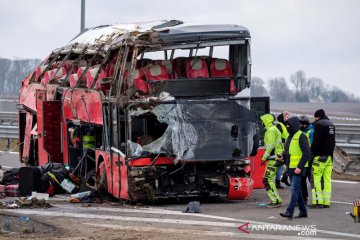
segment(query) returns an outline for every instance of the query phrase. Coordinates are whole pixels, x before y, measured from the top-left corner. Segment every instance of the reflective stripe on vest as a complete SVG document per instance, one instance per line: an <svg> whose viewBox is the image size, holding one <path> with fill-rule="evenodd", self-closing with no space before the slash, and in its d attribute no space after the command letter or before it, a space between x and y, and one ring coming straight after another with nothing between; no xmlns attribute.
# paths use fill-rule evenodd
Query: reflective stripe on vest
<svg viewBox="0 0 360 240"><path fill-rule="evenodd" d="M83 148L85 149L94 148L95 144L95 137L91 135L84 135L83 138Z"/></svg>
<svg viewBox="0 0 360 240"><path fill-rule="evenodd" d="M299 143L299 138L302 133L299 129L299 131L295 133L290 143L289 151L290 157L289 169L290 168L297 168L302 156L302 152ZM308 165L308 161L305 166L306 168Z"/></svg>

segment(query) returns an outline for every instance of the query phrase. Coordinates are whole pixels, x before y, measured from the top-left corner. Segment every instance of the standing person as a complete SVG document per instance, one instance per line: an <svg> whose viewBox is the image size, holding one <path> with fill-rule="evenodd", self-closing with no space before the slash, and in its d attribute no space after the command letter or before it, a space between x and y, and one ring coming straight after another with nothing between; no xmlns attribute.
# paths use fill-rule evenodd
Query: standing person
<svg viewBox="0 0 360 240"><path fill-rule="evenodd" d="M268 196L272 202L266 206L271 207L278 207L282 205L282 201L279 195L276 187L274 183L274 179L279 165L282 164L282 154L283 150L281 140L281 134L274 124L275 119L272 114L266 114L260 117L266 130L264 137L265 152L262 158L262 162L264 165L266 160L267 162L266 170L263 177L263 182L265 186Z"/></svg>
<svg viewBox="0 0 360 240"><path fill-rule="evenodd" d="M313 126L310 122L308 118L308 117L303 115L299 117L300 125L300 129L306 136L308 140L309 145L310 147L313 140ZM309 166L308 167L305 174L302 175L301 184L302 188L302 192L305 204L307 205L308 199L308 194L307 179L309 179L310 184L311 182L311 174L312 158L311 151L310 154L310 159L308 163Z"/></svg>
<svg viewBox="0 0 360 240"><path fill-rule="evenodd" d="M278 124L276 124L276 126L279 130L281 134L281 138L283 147L284 147L284 144L289 135L285 125L285 121L289 118L290 114L289 112L285 111L277 116ZM286 184L288 186L290 186L290 183L288 181L288 177L285 170L285 172L283 175L283 169L284 165L280 165L276 173L276 176L275 180L276 184L276 188L280 189L284 189L284 187L282 187L280 182L282 182Z"/></svg>
<svg viewBox="0 0 360 240"><path fill-rule="evenodd" d="M287 164L288 169L288 173L290 177L291 185L291 199L289 204L285 213L280 213L280 216L285 217L292 220L296 204L298 204L300 212L295 218L305 218L308 216L306 206L303 197L301 187L301 179L304 174L306 174L306 168L310 159L310 150L308 140L305 134L300 131L300 120L296 117L292 117L286 121L288 130L289 132L289 136L285 144L284 157Z"/></svg>
<svg viewBox="0 0 360 240"><path fill-rule="evenodd" d="M310 122L308 117L303 115L299 117L300 123L300 130L305 133L305 134L308 138L309 142L310 147L313 141L314 129L314 128L312 124Z"/></svg>
<svg viewBox="0 0 360 240"><path fill-rule="evenodd" d="M314 116L316 121L314 123L314 134L313 141L311 147L311 151L314 157L312 165L312 174L311 178L312 188L312 208L330 208L331 193L332 189L331 182L333 154L335 146L335 126L329 119L326 115L324 110L320 109L315 112ZM324 185L322 189L321 180L323 177Z"/></svg>

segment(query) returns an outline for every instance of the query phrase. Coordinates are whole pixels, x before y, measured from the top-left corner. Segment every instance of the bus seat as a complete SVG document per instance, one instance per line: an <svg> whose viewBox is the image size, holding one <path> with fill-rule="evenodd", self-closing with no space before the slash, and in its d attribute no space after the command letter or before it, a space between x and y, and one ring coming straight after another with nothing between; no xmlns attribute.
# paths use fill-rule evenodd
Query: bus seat
<svg viewBox="0 0 360 240"><path fill-rule="evenodd" d="M187 78L205 78L209 77L209 74L207 65L205 60L201 58L193 58L188 61L186 65L186 72Z"/></svg>
<svg viewBox="0 0 360 240"><path fill-rule="evenodd" d="M225 59L214 59L211 61L210 68L210 72L212 77L232 77L233 75L230 63ZM233 93L237 92L237 89L235 88L235 84L233 79L231 79L230 84L230 92Z"/></svg>

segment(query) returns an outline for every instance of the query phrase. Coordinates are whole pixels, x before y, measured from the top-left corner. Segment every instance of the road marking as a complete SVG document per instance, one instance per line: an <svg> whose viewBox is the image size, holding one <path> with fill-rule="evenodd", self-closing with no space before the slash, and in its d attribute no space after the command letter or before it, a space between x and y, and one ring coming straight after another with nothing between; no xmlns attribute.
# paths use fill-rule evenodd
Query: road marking
<svg viewBox="0 0 360 240"><path fill-rule="evenodd" d="M12 154L20 154L18 152L4 151L0 151L0 153L4 153L7 154L5 153Z"/></svg>
<svg viewBox="0 0 360 240"><path fill-rule="evenodd" d="M350 181L336 180L332 180L332 182L337 183L353 184L360 184L360 182L356 181Z"/></svg>
<svg viewBox="0 0 360 240"><path fill-rule="evenodd" d="M19 213L20 214L25 214L42 216L61 217L68 217L90 219L100 219L111 220L140 222L163 223L204 226L229 227L235 228L239 226L238 222L246 223L250 223L249 226L256 225L261 225L284 226L288 225L282 224L277 224L250 220L240 219L234 219L238 223L222 222L217 222L203 221L193 220L171 219L147 218L137 217L115 216L104 215L96 214L72 213L47 211L37 210L36 211L32 210L17 209L15 210L4 209L3 211ZM356 238L360 238L360 235L342 232L331 231L316 229L316 232L339 236ZM303 230L307 230L304 227ZM205 215L208 216L213 216L211 215ZM231 217L227 219L232 219Z"/></svg>
<svg viewBox="0 0 360 240"><path fill-rule="evenodd" d="M137 227L111 224L106 224L86 223L82 223L82 224L90 226L108 228L122 230L136 231L147 232L153 232L151 233L157 232L175 234L187 234L207 236L229 237L244 238L245 236L251 239L271 239L288 240L286 239L292 240L303 239L303 238L296 236L273 235L265 234L257 234L251 233L247 235L243 233L229 232L212 231L200 230L179 229L169 228L161 228L149 227L135 226ZM310 238L314 240L319 239L330 239L328 238Z"/></svg>
<svg viewBox="0 0 360 240"><path fill-rule="evenodd" d="M345 204L349 205L353 205L353 203L346 202L336 201L331 201L331 203Z"/></svg>
<svg viewBox="0 0 360 240"><path fill-rule="evenodd" d="M25 214L43 216L64 217L68 217L94 219L103 219L110 220L129 221L140 222L163 223L171 223L175 224L194 225L207 226L228 227L232 227L234 228L238 226L238 223L218 222L203 221L193 220L169 219L149 218L136 217L120 216L116 216L96 214L72 213L63 212L41 211L27 210L20 209L16 210L5 210L5 211L18 213Z"/></svg>
<svg viewBox="0 0 360 240"><path fill-rule="evenodd" d="M229 221L233 221L241 223L243 223L243 221L239 221L238 219L225 217L209 215L204 214L188 213L184 213L179 211L169 210L154 208L129 209L121 208L122 209L116 208L96 207L95 207L84 208L87 210L96 210L114 212L136 213L153 214L173 215L182 216L188 216L205 218L221 220ZM70 206L58 205L54 205L54 207L56 207L68 209L78 209L80 208Z"/></svg>
<svg viewBox="0 0 360 240"><path fill-rule="evenodd" d="M1 168L6 169L13 169L15 167L5 166L0 164L1 166Z"/></svg>

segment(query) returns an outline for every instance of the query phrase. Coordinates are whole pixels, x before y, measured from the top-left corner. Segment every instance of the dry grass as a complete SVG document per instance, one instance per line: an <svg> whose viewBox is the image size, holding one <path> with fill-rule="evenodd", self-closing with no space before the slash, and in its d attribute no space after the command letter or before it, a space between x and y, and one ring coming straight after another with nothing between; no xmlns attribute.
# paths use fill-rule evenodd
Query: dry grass
<svg viewBox="0 0 360 240"><path fill-rule="evenodd" d="M345 174L338 173L334 171L333 170L332 179L337 180L343 180L358 181L360 182L360 176L349 175Z"/></svg>
<svg viewBox="0 0 360 240"><path fill-rule="evenodd" d="M17 139L13 139L11 142L10 147L10 149L7 148L8 140L6 139L0 139L0 151L9 151L9 150L13 152L17 152L19 151L18 148L18 141Z"/></svg>

